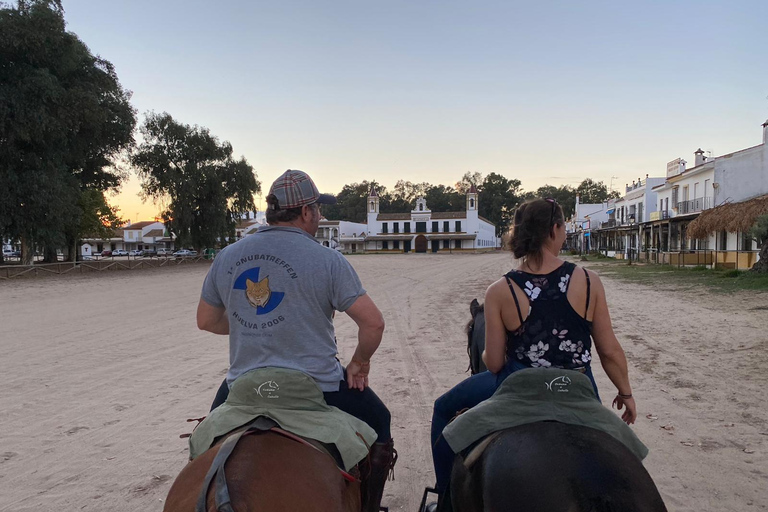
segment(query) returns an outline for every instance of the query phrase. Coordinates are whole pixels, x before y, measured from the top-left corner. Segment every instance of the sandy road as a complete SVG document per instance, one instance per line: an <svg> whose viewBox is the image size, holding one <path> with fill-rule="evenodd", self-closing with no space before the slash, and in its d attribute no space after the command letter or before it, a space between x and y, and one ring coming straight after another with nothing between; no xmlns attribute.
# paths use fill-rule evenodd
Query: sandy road
<svg viewBox="0 0 768 512"><path fill-rule="evenodd" d="M186 462L186 443L177 436L191 429L184 419L204 414L227 368L226 339L195 330L194 312L206 265L179 268L0 282L0 511L111 511L159 510L172 480ZM641 413L636 430L652 451L645 463L671 510L764 510L768 505L768 412L763 404L768 383L768 342L765 332L768 295L743 292L735 295L633 285L610 278L610 267L601 267L618 335L630 358L631 374ZM507 254L358 256L350 257L369 292L385 314L388 330L373 363L371 384L393 412L393 433L400 456L395 482L389 484L384 499L392 510L415 511L424 486L433 482L429 449L429 424L432 400L464 377L467 364L463 330L471 298L481 298L487 285L510 267ZM342 359L350 357L356 340L352 322L341 314L336 321ZM595 370L604 400L611 396L611 386L601 369Z"/></svg>

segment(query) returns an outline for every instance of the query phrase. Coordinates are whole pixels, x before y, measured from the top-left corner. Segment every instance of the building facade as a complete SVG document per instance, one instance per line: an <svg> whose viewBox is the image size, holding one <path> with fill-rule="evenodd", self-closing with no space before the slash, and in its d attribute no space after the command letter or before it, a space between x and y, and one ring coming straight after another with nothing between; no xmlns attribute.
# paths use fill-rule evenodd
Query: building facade
<svg viewBox="0 0 768 512"><path fill-rule="evenodd" d="M365 243L365 252L430 253L476 250L492 250L500 246L500 241L495 235L495 225L479 215L477 190L473 185L466 196L466 211L458 212L431 212L423 196L417 199L414 209L408 213L380 213L379 195L375 189L371 189L367 203L367 219Z"/></svg>
<svg viewBox="0 0 768 512"><path fill-rule="evenodd" d="M666 177L641 179L627 187L624 196L608 206L610 219L591 233L592 248L611 256L678 265L726 266L732 268L750 268L759 258L757 246L747 230L725 229L715 232L697 231L693 237L688 228L704 213L713 210L718 215L727 215L730 208L768 196L768 121L762 125L762 143L739 151L708 159L700 148L694 154L694 165L688 169L686 160L679 158L667 164ZM579 227L574 225L574 238Z"/></svg>

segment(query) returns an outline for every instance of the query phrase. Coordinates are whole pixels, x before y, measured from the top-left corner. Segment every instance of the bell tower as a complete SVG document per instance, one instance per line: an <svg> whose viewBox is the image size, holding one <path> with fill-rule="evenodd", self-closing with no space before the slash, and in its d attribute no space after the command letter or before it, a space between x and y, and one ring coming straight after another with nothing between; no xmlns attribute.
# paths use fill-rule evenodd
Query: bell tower
<svg viewBox="0 0 768 512"><path fill-rule="evenodd" d="M467 212L476 211L478 210L478 192L474 184L473 184L467 194L467 201L466 208Z"/></svg>
<svg viewBox="0 0 768 512"><path fill-rule="evenodd" d="M377 219L379 214L380 200L378 193L374 185L372 185L367 200L367 230L369 235L377 233Z"/></svg>

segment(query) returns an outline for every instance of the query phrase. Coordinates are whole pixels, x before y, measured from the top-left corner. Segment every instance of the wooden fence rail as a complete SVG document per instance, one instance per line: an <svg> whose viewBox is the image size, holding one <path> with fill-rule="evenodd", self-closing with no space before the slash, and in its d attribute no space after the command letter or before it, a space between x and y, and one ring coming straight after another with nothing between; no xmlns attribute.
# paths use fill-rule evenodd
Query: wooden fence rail
<svg viewBox="0 0 768 512"><path fill-rule="evenodd" d="M23 277L47 275L61 275L71 273L77 273L100 272L112 270L133 270L149 268L157 268L167 266L175 266L206 261L204 255L194 257L172 258L156 258L119 260L115 259L92 260L29 265L12 265L0 266L0 280L6 280L19 277Z"/></svg>

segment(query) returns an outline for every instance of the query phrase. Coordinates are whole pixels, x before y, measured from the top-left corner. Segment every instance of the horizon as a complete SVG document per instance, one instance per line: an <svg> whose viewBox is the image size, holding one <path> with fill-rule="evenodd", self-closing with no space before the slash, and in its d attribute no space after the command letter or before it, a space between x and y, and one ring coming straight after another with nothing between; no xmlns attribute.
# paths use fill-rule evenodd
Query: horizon
<svg viewBox="0 0 768 512"><path fill-rule="evenodd" d="M581 6L555 0L544 5L429 0L416 4L402 0L381 4L298 0L282 3L232 1L226 5L177 1L115 4L85 0L63 0L68 31L76 33L94 52L113 63L122 86L132 91L140 125L146 112L169 112L178 122L206 127L221 140L232 142L235 157L244 156L255 170L265 195L272 181L288 168L306 170L324 193L338 193L345 184L374 180L391 190L398 179L452 186L467 172L496 173L519 180L526 192L546 184L575 186L588 177L616 190L638 178L665 176L666 163L680 157L690 162L699 147L717 157L761 143L761 125L768 117L768 69L761 65L768 39L761 20L768 19L768 3L753 0L703 5L692 0L631 7L598 0ZM150 202L140 203L138 181L133 174L117 196L107 196L125 220L151 220L159 210Z"/></svg>

